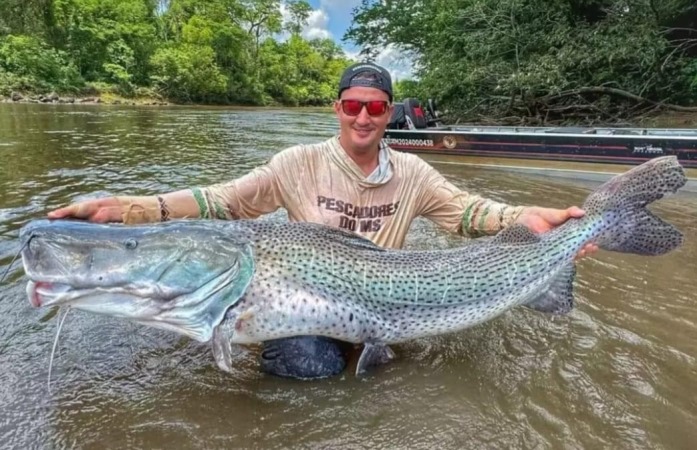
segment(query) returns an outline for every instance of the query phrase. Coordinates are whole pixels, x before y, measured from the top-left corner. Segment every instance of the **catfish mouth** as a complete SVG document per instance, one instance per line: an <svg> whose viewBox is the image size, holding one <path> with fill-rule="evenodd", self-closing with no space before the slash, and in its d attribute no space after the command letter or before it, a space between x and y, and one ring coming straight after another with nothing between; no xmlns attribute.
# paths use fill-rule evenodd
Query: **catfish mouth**
<svg viewBox="0 0 697 450"><path fill-rule="evenodd" d="M31 305L37 308L56 306L70 306L79 309L89 309L99 313L102 308L105 314L117 304L125 305L127 303L132 305L123 311L123 316L131 318L135 320L148 318L148 315L143 314L136 316L127 313L134 311L133 306L138 303L162 304L161 308L150 307L145 309L152 310L150 315L155 316L158 310L167 309L165 305L168 299L157 300L140 296L133 292L119 287L91 287L79 288L67 283L29 280L27 284L26 292Z"/></svg>
<svg viewBox="0 0 697 450"><path fill-rule="evenodd" d="M179 289L175 291L163 288L156 283L110 283L103 281L109 274L95 275L96 282L86 282L85 278L58 278L50 275L46 276L34 273L30 269L26 271L29 279L26 289L27 296L31 305L37 308L45 308L55 306L73 308L79 310L133 321L144 325L176 332L202 342L209 341L215 327L221 322L227 305L219 296L235 289L235 269L228 270L203 282L203 284L190 289Z"/></svg>
<svg viewBox="0 0 697 450"><path fill-rule="evenodd" d="M103 286L77 287L63 282L28 280L26 291L30 304L35 308L68 307L83 311L129 320L145 325L178 333L201 342L209 341L214 329L222 322L225 311L229 305L219 297L217 293L225 294L235 289L234 283L230 284L226 277L219 277L210 283L216 285L211 291L207 286L169 298L154 297L152 291L143 292L135 286Z"/></svg>
<svg viewBox="0 0 697 450"><path fill-rule="evenodd" d="M65 306L96 313L124 318L144 323L164 321L167 311L176 307L177 298L161 299L146 296L134 289L129 289L122 287L105 287L101 286L83 287L77 287L67 283L48 281L29 280L27 284L26 291L30 303L33 307L42 308L57 306L61 307ZM176 330L178 327L168 327Z"/></svg>
<svg viewBox="0 0 697 450"><path fill-rule="evenodd" d="M31 305L37 308L69 303L69 300L65 299L66 295L77 291L73 287L68 284L39 281L34 281L30 280L27 285L26 292Z"/></svg>

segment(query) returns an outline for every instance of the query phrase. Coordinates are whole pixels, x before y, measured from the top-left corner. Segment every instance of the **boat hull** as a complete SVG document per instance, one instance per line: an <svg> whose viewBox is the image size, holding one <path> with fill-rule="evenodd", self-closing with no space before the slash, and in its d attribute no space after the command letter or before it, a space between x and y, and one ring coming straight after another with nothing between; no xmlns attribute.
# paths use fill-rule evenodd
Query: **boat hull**
<svg viewBox="0 0 697 450"><path fill-rule="evenodd" d="M675 154L684 167L697 167L697 130L603 129L562 128L558 129L515 127L446 127L435 129L403 130L386 130L385 140L393 149L408 152L431 154L573 162L636 165L652 158Z"/></svg>

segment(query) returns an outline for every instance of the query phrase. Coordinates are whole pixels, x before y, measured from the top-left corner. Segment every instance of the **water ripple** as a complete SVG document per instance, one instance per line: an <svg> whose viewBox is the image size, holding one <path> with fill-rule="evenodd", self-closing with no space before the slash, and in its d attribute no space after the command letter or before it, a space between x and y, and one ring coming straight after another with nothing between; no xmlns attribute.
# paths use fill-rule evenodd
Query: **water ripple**
<svg viewBox="0 0 697 450"><path fill-rule="evenodd" d="M695 307L697 232L697 198L683 195L662 202L653 209L685 231L686 245L674 254L654 259L606 253L581 261L575 286L577 307L569 316L552 318L520 307L484 325L450 335L418 340L394 346L399 359L361 379L350 373L316 383L266 377L258 372L258 346L241 351L233 374L218 371L208 347L166 332L75 311L67 317L54 364L50 391L47 387L48 359L57 323L57 310L33 310L25 298L23 270L15 263L0 291L0 441L10 448L335 448L690 448L697 439L697 399L690 390L697 377L697 311ZM338 129L330 112L315 110L203 108L149 108L2 104L0 108L1 164L0 180L0 274L18 250L18 228L52 208L81 199L125 193L146 194L220 182L243 175L286 146L326 139ZM582 202L589 188L559 180L449 165L437 166L455 185L504 202L564 207ZM408 248L449 248L463 240L443 232L424 220L416 220L407 241ZM281 211L263 220L286 220Z"/></svg>

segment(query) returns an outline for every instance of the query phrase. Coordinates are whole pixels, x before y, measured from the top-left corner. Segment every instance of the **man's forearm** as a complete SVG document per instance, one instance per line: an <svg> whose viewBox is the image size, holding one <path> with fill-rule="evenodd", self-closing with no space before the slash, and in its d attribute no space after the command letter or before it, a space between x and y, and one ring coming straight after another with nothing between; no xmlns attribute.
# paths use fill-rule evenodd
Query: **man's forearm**
<svg viewBox="0 0 697 450"><path fill-rule="evenodd" d="M513 224L525 207L520 206L516 207L481 198L477 200L469 204L465 210L462 217L462 233L467 236L474 237L485 235L492 235Z"/></svg>
<svg viewBox="0 0 697 450"><path fill-rule="evenodd" d="M177 218L196 218L200 217L200 207L190 188L183 190L159 195L145 196L118 196L116 197L120 204L123 223L129 224L159 222Z"/></svg>

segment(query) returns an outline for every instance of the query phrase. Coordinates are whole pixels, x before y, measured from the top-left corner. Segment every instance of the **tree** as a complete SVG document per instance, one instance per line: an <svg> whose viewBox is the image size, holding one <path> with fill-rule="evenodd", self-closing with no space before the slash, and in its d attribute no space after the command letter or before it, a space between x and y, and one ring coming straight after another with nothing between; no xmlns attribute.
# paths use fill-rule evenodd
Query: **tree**
<svg viewBox="0 0 697 450"><path fill-rule="evenodd" d="M388 43L414 55L420 91L440 100L441 105L463 118L499 120L504 117L526 122L565 121L579 122L614 121L640 114L668 102L684 104L697 101L691 82L695 78L694 63L697 41L692 35L676 40L669 31L685 17L695 17L697 8L691 0L675 0L663 3L619 0L546 0L535 2L516 0L403 0L382 1L364 0L355 12L353 26L344 37L364 47L366 55L373 56Z"/></svg>
<svg viewBox="0 0 697 450"><path fill-rule="evenodd" d="M242 25L246 27L248 34L254 38L254 60L257 61L261 39L265 35L275 33L279 33L282 29L282 18L279 0L240 0L242 8L239 18Z"/></svg>
<svg viewBox="0 0 697 450"><path fill-rule="evenodd" d="M287 31L292 34L300 34L303 28L307 25L307 21L310 15L312 8L306 0L293 0L286 3L290 19L288 21L285 26Z"/></svg>
<svg viewBox="0 0 697 450"><path fill-rule="evenodd" d="M319 53L324 59L328 60L332 60L341 58L345 58L345 54L341 46L331 39L325 38L316 38L309 41L309 43L313 49Z"/></svg>
<svg viewBox="0 0 697 450"><path fill-rule="evenodd" d="M276 40L283 29L280 0L25 0L0 0L4 15L0 17L0 93L7 95L14 90L43 92L53 90L77 93L81 90L113 91L127 96L155 91L171 100L181 102L311 105L323 105L331 102L340 72L348 63L340 47L330 40L307 40L300 35L312 10L306 0L296 0L288 4L290 38L284 42Z"/></svg>

